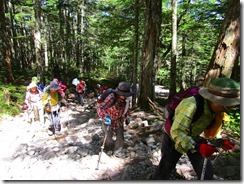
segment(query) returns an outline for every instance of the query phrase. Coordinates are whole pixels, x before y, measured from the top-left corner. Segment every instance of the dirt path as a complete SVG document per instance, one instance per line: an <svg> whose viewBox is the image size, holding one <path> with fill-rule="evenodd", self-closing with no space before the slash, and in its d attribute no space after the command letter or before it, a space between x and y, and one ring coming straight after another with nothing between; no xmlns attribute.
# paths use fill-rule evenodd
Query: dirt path
<svg viewBox="0 0 244 184"><path fill-rule="evenodd" d="M26 114L23 113L15 117L11 117L5 116L2 122L0 122L0 143L1 147L0 160L0 171L2 180L146 180L148 175L152 173L160 158L160 134L155 133L142 137L138 137L143 129L136 129L135 127L143 124L144 126L148 124L148 118L155 118L155 115L150 115L144 112L134 112L132 118L132 123L126 128L125 137L125 158L118 158L112 155L105 149L99 164L99 169L96 169L98 164L98 157L104 136L101 127L102 120L97 117L95 99L86 99L86 103L83 107L77 106L74 96L71 95L69 99L69 106L65 111L61 112L62 136L48 136L46 128L48 123L42 124L38 122L34 122L31 124L26 121ZM182 158L177 166L178 171L182 176L174 174L171 179L180 179L195 180L196 176L187 158ZM240 162L231 160L232 164L231 166L232 173L224 172L228 174L227 178L233 175L238 178L238 168L240 172ZM158 121L155 125L162 126L162 122ZM148 127L153 131L156 127ZM215 178L220 179L221 177Z"/></svg>

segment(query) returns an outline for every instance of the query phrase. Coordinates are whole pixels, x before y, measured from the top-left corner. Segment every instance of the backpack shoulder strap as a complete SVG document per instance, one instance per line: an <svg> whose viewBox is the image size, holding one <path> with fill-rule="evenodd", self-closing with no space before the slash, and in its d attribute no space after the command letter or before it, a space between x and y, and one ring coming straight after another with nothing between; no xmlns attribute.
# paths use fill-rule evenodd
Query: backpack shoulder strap
<svg viewBox="0 0 244 184"><path fill-rule="evenodd" d="M123 112L122 117L125 117L125 115L127 112L129 108L129 106L130 100L128 96L126 99L126 104Z"/></svg>
<svg viewBox="0 0 244 184"><path fill-rule="evenodd" d="M117 94L113 88L111 91L112 94L113 92L114 96L115 97L113 102L110 107L114 106L116 104L117 98Z"/></svg>
<svg viewBox="0 0 244 184"><path fill-rule="evenodd" d="M203 113L204 109L204 98L199 94L200 95L195 95L194 97L196 101L197 109L193 117L193 121L191 122L194 122L198 120Z"/></svg>
<svg viewBox="0 0 244 184"><path fill-rule="evenodd" d="M192 123L196 122L201 116L203 114L204 110L204 98L199 94L197 95L194 96L194 97L196 101L197 109L193 117ZM190 127L190 136L192 133L192 124Z"/></svg>

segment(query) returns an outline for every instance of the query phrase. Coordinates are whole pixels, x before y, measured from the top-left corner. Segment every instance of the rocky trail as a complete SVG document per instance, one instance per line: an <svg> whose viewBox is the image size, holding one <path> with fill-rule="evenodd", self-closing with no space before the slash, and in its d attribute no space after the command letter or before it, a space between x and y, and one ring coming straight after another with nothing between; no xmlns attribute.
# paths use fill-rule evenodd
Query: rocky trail
<svg viewBox="0 0 244 184"><path fill-rule="evenodd" d="M112 155L112 153L106 150L102 153L98 168L97 168L100 149L104 138L104 134L101 128L102 120L97 117L96 110L96 98L85 98L86 102L84 106L78 106L74 95L70 94L68 100L69 106L61 112L62 136L48 136L46 128L48 123L33 122L28 124L25 111L15 117L4 116L0 122L0 143L1 147L0 156L0 166L1 180L147 180L148 176L154 171L156 165L158 165L161 155L160 150L161 134L160 134L163 123L156 115L143 112L132 112L131 123L125 129L125 158L119 158ZM240 180L240 158L221 156L216 159L215 166L215 180ZM196 180L197 178L187 157L182 157L178 163L175 172L172 173L172 180ZM149 126L149 121L154 121L153 125Z"/></svg>

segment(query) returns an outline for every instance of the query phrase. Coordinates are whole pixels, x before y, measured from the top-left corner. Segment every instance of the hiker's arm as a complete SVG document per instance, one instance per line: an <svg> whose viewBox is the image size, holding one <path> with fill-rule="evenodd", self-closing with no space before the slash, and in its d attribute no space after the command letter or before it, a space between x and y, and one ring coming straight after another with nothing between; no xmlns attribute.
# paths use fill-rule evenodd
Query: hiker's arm
<svg viewBox="0 0 244 184"><path fill-rule="evenodd" d="M109 115L107 111L108 108L112 106L110 105L112 105L114 100L115 100L115 97L113 93L109 94L105 100L101 104L97 109L97 112L98 116L104 119L106 116L110 116Z"/></svg>
<svg viewBox="0 0 244 184"><path fill-rule="evenodd" d="M28 92L26 92L25 102L28 106L30 102L30 93Z"/></svg>
<svg viewBox="0 0 244 184"><path fill-rule="evenodd" d="M41 102L44 107L48 102L48 93L44 93L43 98L42 96L42 101Z"/></svg>
<svg viewBox="0 0 244 184"><path fill-rule="evenodd" d="M65 91L67 88L67 86L61 83L60 86L63 91Z"/></svg>
<svg viewBox="0 0 244 184"><path fill-rule="evenodd" d="M189 136L190 134L191 129L192 119L196 111L196 104L193 102L185 100L182 100L175 110L175 114L173 123L170 133L172 138L175 143L175 149L183 154L192 149L192 147L195 142L191 136Z"/></svg>

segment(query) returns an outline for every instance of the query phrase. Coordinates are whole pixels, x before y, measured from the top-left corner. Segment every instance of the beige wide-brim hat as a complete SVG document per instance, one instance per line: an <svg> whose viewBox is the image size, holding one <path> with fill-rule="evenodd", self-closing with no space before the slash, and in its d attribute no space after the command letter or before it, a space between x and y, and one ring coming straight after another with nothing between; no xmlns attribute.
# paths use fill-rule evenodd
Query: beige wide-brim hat
<svg viewBox="0 0 244 184"><path fill-rule="evenodd" d="M131 87L129 83L125 82L120 82L118 86L115 91L117 95L121 96L125 96L127 97L132 96L133 93L131 91Z"/></svg>
<svg viewBox="0 0 244 184"><path fill-rule="evenodd" d="M27 91L28 90L32 88L37 87L36 83L35 82L31 82L27 87Z"/></svg>
<svg viewBox="0 0 244 184"><path fill-rule="evenodd" d="M216 103L223 106L235 106L240 104L240 84L237 82L231 79L227 78L219 78L212 80L208 88L204 87L200 88L199 93L202 96L206 99L208 100Z"/></svg>

